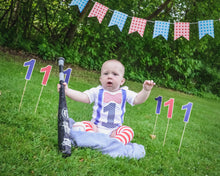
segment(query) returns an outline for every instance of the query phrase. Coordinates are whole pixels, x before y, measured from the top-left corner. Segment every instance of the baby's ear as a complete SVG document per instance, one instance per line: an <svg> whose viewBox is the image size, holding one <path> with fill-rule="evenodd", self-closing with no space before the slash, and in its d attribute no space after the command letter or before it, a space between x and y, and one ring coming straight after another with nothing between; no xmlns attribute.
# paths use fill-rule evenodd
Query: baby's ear
<svg viewBox="0 0 220 176"><path fill-rule="evenodd" d="M125 79L124 77L121 81L121 86L125 83Z"/></svg>

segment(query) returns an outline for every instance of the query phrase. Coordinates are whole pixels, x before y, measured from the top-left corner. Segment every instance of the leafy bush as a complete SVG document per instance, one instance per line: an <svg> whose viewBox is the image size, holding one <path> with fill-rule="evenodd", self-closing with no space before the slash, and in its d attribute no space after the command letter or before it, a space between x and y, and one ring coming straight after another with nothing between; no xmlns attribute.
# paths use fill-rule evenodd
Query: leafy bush
<svg viewBox="0 0 220 176"><path fill-rule="evenodd" d="M128 35L131 18L127 18L125 25L122 32L115 26L107 27L112 16L111 12L107 13L101 24L94 18L87 18L88 14L94 2L90 1L86 8L80 14L77 6L69 6L69 2L37 0L29 1L20 0L22 1L4 1L0 6L1 9L0 14L0 45L9 47L15 49L20 49L37 54L45 60L52 60L60 56L64 57L68 63L75 64L87 69L94 70L100 70L102 63L109 59L118 59L125 65L126 69L125 79L130 79L142 82L146 79L153 79L157 85L186 92L191 94L203 95L203 92L210 93L220 97L220 92L219 88L220 80L219 72L220 68L220 57L219 53L220 39L220 22L215 23L215 38L208 36L204 36L200 41L198 38L198 25L190 25L190 42L182 37L174 41L173 26L171 22L168 40L165 40L161 35L153 39L154 24L148 21L143 38L136 32ZM200 2L176 0L171 4L152 20L172 21L177 20L193 22L199 21L201 17L194 14L203 14L203 19L207 18L218 19L218 5L211 1L207 7L207 3ZM121 1L117 4L111 0L104 3L107 7L121 11L128 14L143 18L153 13L161 4L161 0L155 0L153 3L149 1ZM180 12L188 12L181 15Z"/></svg>

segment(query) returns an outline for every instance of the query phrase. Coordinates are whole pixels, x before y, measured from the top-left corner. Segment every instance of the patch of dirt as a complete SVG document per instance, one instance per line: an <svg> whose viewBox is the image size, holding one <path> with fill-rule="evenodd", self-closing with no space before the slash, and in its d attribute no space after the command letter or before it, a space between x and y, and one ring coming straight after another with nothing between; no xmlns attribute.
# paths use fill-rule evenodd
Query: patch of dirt
<svg viewBox="0 0 220 176"><path fill-rule="evenodd" d="M4 47L0 46L0 51L5 52L3 53L7 53L11 55L18 56L25 58L29 58L43 60L42 58L35 54L28 53L24 51L20 50L14 50L10 48L6 47Z"/></svg>

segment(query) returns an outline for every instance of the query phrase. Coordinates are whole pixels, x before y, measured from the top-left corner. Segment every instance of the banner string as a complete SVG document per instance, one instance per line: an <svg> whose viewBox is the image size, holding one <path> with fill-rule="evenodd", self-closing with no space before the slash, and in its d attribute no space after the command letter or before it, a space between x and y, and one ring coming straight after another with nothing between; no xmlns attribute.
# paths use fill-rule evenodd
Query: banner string
<svg viewBox="0 0 220 176"><path fill-rule="evenodd" d="M155 21L150 20L146 20L148 21L146 22L155 23ZM193 22L189 23L190 25L193 24L198 24L198 22ZM109 8L108 9L109 11L114 12L114 10ZM215 23L215 21L219 21L220 23L220 18L217 20L213 20ZM92 0L93 3L97 2L93 0ZM128 15L129 18L131 18L133 17ZM175 22L173 23L169 23L171 24L175 24ZM143 19L144 19L144 18L143 17Z"/></svg>

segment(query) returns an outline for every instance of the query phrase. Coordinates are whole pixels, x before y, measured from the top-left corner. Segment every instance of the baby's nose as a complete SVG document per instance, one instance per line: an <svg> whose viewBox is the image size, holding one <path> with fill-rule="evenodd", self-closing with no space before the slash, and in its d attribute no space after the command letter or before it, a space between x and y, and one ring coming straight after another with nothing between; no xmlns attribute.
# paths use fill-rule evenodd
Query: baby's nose
<svg viewBox="0 0 220 176"><path fill-rule="evenodd" d="M108 78L112 78L112 74L108 74Z"/></svg>

